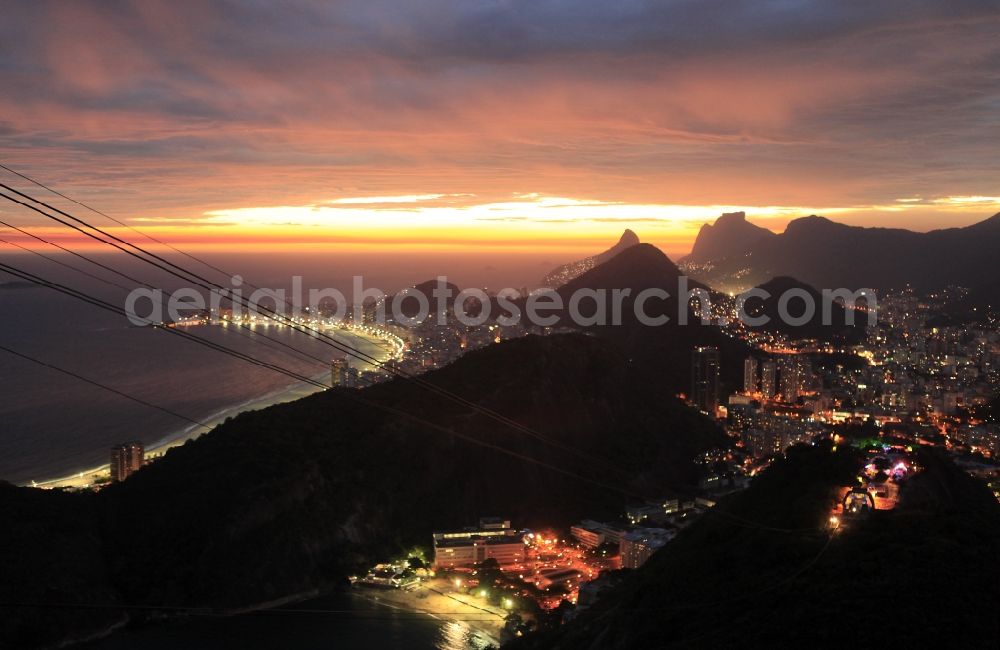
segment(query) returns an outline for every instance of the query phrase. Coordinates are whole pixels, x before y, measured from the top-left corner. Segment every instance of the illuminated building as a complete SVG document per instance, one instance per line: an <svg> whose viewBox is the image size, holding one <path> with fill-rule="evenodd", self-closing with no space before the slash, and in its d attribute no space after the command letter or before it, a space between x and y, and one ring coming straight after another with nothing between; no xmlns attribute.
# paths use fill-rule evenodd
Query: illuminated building
<svg viewBox="0 0 1000 650"><path fill-rule="evenodd" d="M111 480L115 482L123 481L141 468L144 462L144 448L142 443L136 441L118 445L111 448L110 464Z"/></svg>
<svg viewBox="0 0 1000 650"><path fill-rule="evenodd" d="M751 429L744 431L742 436L745 447L753 458L761 458L781 454L789 446L787 437L782 431L775 428Z"/></svg>
<svg viewBox="0 0 1000 650"><path fill-rule="evenodd" d="M348 387L350 378L349 373L350 369L348 360L345 358L334 359L331 363L331 386L335 387L339 386L344 387Z"/></svg>
<svg viewBox="0 0 1000 650"><path fill-rule="evenodd" d="M795 402L804 391L810 370L802 359L795 357L783 361L781 369L781 389L782 397L785 402Z"/></svg>
<svg viewBox="0 0 1000 650"><path fill-rule="evenodd" d="M517 564L524 561L526 548L522 534L513 534L508 536L439 540L435 538L434 545L435 559L434 564L436 568L450 568L469 567L489 559L494 559L502 566Z"/></svg>
<svg viewBox="0 0 1000 650"><path fill-rule="evenodd" d="M594 549L604 543L618 545L626 530L622 526L590 520L584 520L571 529L571 535L583 545ZM671 503L676 507L677 500L665 502L664 508ZM599 537L600 542L591 546Z"/></svg>
<svg viewBox="0 0 1000 650"><path fill-rule="evenodd" d="M585 521L570 528L570 534L574 538L583 546L590 549L596 548L602 545L605 541L605 537L598 523L590 521Z"/></svg>
<svg viewBox="0 0 1000 650"><path fill-rule="evenodd" d="M761 364L761 392L765 398L773 398L777 391L777 365L774 361L768 360Z"/></svg>
<svg viewBox="0 0 1000 650"><path fill-rule="evenodd" d="M502 567L523 562L526 556L526 547L523 535L511 529L509 521L495 518L485 518L480 520L480 528L474 528L433 533L434 555L434 567L439 568L453 568L468 567L482 562L487 559L495 559Z"/></svg>
<svg viewBox="0 0 1000 650"><path fill-rule="evenodd" d="M713 416L716 412L719 404L719 350L714 347L697 347L693 350L692 362L691 402L699 409Z"/></svg>
<svg viewBox="0 0 1000 650"><path fill-rule="evenodd" d="M772 436L760 429L749 429L743 431L741 436L745 447L752 458L759 459L776 453L780 453L781 449L775 449L775 442Z"/></svg>
<svg viewBox="0 0 1000 650"><path fill-rule="evenodd" d="M656 528L639 528L625 534L622 538L620 545L621 563L623 568L636 569L643 565L655 552L661 548L673 537L673 533L664 529Z"/></svg>
<svg viewBox="0 0 1000 650"><path fill-rule="evenodd" d="M744 363L744 392L748 394L753 394L758 392L759 388L758 373L759 364L758 360L752 357L748 357Z"/></svg>
<svg viewBox="0 0 1000 650"><path fill-rule="evenodd" d="M787 408L787 407L776 412L760 413L754 419L754 426L741 432L741 437L745 447L752 457L759 458L781 454L789 447L796 444L811 442L816 431L806 423L794 416L803 410Z"/></svg>
<svg viewBox="0 0 1000 650"><path fill-rule="evenodd" d="M658 523L666 522L670 514L680 511L680 502L678 498L666 498L662 500L652 501L648 501L644 504L627 506L625 511L626 517L632 525L647 521Z"/></svg>
<svg viewBox="0 0 1000 650"><path fill-rule="evenodd" d="M728 424L733 430L740 431L755 427L758 421L758 407L753 403L748 401L741 403L738 399L734 399L742 396L733 395L730 398L727 411L727 420Z"/></svg>

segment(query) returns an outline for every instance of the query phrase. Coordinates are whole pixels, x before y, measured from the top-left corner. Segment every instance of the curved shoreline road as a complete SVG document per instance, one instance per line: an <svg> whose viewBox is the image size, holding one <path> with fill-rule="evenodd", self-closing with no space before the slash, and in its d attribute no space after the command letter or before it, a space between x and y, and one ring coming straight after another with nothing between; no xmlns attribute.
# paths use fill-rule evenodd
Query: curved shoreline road
<svg viewBox="0 0 1000 650"><path fill-rule="evenodd" d="M323 390L313 385L300 382L240 404L228 407L202 419L212 430L227 419L239 414L297 400ZM81 469L58 478L26 482L21 485L48 489L57 488L88 488L99 482L106 482L111 477L108 463L100 466ZM345 331L335 331L334 336L356 338L371 345L372 350L362 350L381 361L386 361L401 354L401 346L392 340L387 342L386 337L392 336L367 328L351 328ZM153 462L171 448L209 432L197 425L188 425L167 435L146 450L146 458ZM326 369L321 373L312 378L324 383L329 381L331 370ZM359 362L367 367L371 364Z"/></svg>

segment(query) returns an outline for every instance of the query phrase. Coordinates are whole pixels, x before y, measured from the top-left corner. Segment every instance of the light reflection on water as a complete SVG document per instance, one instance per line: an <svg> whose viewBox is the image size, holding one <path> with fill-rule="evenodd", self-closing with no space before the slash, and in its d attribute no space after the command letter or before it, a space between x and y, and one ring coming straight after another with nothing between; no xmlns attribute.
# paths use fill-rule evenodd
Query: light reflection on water
<svg viewBox="0 0 1000 650"><path fill-rule="evenodd" d="M291 650L423 650L485 650L496 645L488 635L478 632L465 621L449 621L430 615L423 615L377 603L352 593L335 593L313 600L291 605L287 611L279 608L227 617L195 617L157 624L126 627L107 637L82 646L81 650L247 650L272 650L276 648Z"/></svg>
<svg viewBox="0 0 1000 650"><path fill-rule="evenodd" d="M440 637L435 646L440 650L484 650L492 646L489 638L462 622L452 621L447 621L440 627Z"/></svg>

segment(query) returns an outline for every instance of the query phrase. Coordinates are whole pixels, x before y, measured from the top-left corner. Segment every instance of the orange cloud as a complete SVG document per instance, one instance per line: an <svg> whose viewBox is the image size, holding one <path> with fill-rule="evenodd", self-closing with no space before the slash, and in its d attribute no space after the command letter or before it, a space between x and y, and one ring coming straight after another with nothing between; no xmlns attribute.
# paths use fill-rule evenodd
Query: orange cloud
<svg viewBox="0 0 1000 650"><path fill-rule="evenodd" d="M555 4L542 1L507 11L501 7L415 6L388 10L377 2L276 8L199 3L181 12L170 2L127 3L113 11L101 3L23 3L0 28L8 55L0 73L0 141L5 161L130 222L198 246L337 244L439 245L580 246L615 237L631 215L649 225L647 239L678 253L691 244L697 221L712 219L718 207L740 207L779 231L790 217L815 210L848 221L924 229L971 222L989 212L984 205L919 205L903 211L890 210L898 198L995 195L998 136L993 128L997 16L969 11L967 19L953 20L947 7L874 7L862 14L824 5L798 15L751 3L734 3L731 21L722 21L707 8L627 7L583 2L570 17ZM485 206L528 193L615 205L596 216L568 208L557 221L536 210L519 221L485 223L474 216L438 225L434 212L413 208L388 224L381 204L317 233L317 224L251 225L233 216L278 206L316 206L339 197L448 196L452 208Z"/></svg>

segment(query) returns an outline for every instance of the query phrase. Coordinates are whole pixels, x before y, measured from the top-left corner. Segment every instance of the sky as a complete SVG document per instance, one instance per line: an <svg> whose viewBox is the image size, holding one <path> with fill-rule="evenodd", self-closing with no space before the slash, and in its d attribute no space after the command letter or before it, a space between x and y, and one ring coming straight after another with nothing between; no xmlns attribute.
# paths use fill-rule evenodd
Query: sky
<svg viewBox="0 0 1000 650"><path fill-rule="evenodd" d="M792 218L817 213L845 223L926 230L974 223L1000 211L1000 2L950 1L671 0L321 1L31 1L6 5L0 33L0 161L160 238L196 250L294 250L551 251L555 260L605 248L628 226L675 257L688 251L700 225L726 211L745 210L750 220L780 232ZM38 227L31 215L4 205L0 217ZM1 181L27 190L26 184L4 172ZM50 236L74 242L71 234L46 229Z"/></svg>

